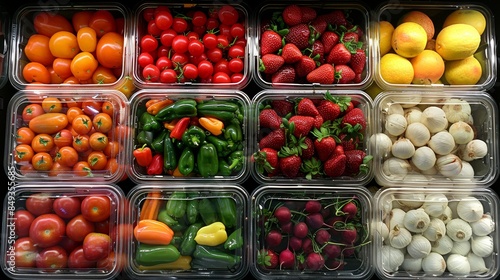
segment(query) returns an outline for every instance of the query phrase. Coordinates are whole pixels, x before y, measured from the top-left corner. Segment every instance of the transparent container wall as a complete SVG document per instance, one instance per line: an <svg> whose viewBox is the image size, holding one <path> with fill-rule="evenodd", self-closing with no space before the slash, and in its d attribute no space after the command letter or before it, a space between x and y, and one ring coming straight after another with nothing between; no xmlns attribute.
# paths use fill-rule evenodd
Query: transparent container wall
<svg viewBox="0 0 500 280"><path fill-rule="evenodd" d="M112 279L120 274L125 264L123 256L125 250L123 223L126 215L124 207L124 193L116 185L84 184L73 185L69 184L19 184L10 187L4 200L4 207L2 229L3 238L1 245L2 255L8 257L2 258L1 265L5 275L12 279L46 278L55 279ZM101 250L102 254L93 254L97 249Z"/></svg>
<svg viewBox="0 0 500 280"><path fill-rule="evenodd" d="M16 11L13 20L10 59L12 68L9 77L15 88L22 90L34 86L45 89L66 88L112 88L117 89L121 86L121 82L129 73L129 49L130 17L128 9L119 3L109 2L90 5L59 5L55 10L53 6L23 6ZM82 25L87 25L96 31L95 39L83 40L78 44L77 31ZM76 51L64 52L64 48L56 48L60 45L67 46ZM53 42L52 50L43 47L43 43L49 45L51 37ZM55 73L48 80L46 76L51 70ZM53 36L57 31L64 31L70 33L59 33ZM38 75L34 76L30 74L38 71ZM68 66L72 61L74 66Z"/></svg>
<svg viewBox="0 0 500 280"><path fill-rule="evenodd" d="M8 80L7 72L9 64L8 51L9 53L9 42L8 42L10 34L10 18L7 13L3 11L0 14L0 40L1 44L0 49L0 88L4 86Z"/></svg>
<svg viewBox="0 0 500 280"><path fill-rule="evenodd" d="M168 277L180 279L204 278L231 279L242 279L248 271L248 256L250 232L248 221L248 193L238 185L190 184L174 184L167 187L155 184L135 186L128 194L131 213L129 223L135 228L127 258L128 264L126 271L128 276L134 278L145 278ZM140 232L146 233L152 218L152 223L160 223L160 228L168 225L175 232L172 240L166 248L167 253L154 255L148 254L148 250L151 246L156 247L166 246L156 244L163 241L165 236L159 233L154 239L149 240ZM152 214L154 207L159 207L158 213ZM191 211L193 205L197 206L198 212Z"/></svg>
<svg viewBox="0 0 500 280"><path fill-rule="evenodd" d="M369 279L372 275L372 244L370 230L372 208L371 195L366 189L348 189L332 186L287 185L283 186L268 185L259 187L251 194L252 200L251 210L252 216L252 229L251 272L257 279L279 279L300 277L305 279L322 278L357 279ZM265 256L273 254L279 255L287 253L287 248L295 253L295 262L288 262L280 258L279 263L265 263ZM347 232L354 233L349 238ZM308 235L302 238L304 234Z"/></svg>
<svg viewBox="0 0 500 280"><path fill-rule="evenodd" d="M327 83L311 82L306 79L306 74L302 75L296 63L284 63L283 67L291 67L294 69L295 77L292 82L287 81L273 82L273 76L279 76L275 73L265 73L261 65L262 51L262 36L266 29L271 29L270 22L277 22L275 28L287 43L286 36L283 30L290 30L290 26L284 23L281 14L289 4L275 1L268 3L256 10L255 44L254 57L254 81L262 88L323 88L332 87L348 89L363 89L370 85L373 79L372 68L372 57L370 54L370 14L363 5L356 2L325 3L320 1L293 1L300 7L306 7L314 9L316 13L316 17L310 20L310 25L318 33L310 32L310 44L304 48L299 44L299 48L305 55L309 55L316 60L317 66L324 64L330 61L328 57L331 52L324 47L324 42L329 42L328 36L321 36L331 31L338 35L337 39L348 30L355 30L358 34L358 44L360 49L364 50L366 55L365 64L359 76L347 83L341 82L336 79L330 84ZM335 61L337 65L346 64L352 67L352 64ZM319 50L312 55L311 51L313 48ZM271 54L279 54L281 53L277 50ZM325 28L330 23L331 29ZM315 47L314 42L318 42ZM323 48L323 52L319 51Z"/></svg>
<svg viewBox="0 0 500 280"><path fill-rule="evenodd" d="M325 107L319 104L329 94L335 99L338 104L345 104L351 103L361 110L363 117L359 118L366 121L365 129L355 128L349 133L340 125L342 118L346 115L345 107L334 120L329 120L322 117L323 127L327 129L329 134L352 144L342 144L345 150L361 150L368 159L371 155L375 156L367 143L371 135L374 122L371 115L373 106L371 99L365 92L356 90L318 90L314 91L304 90L285 90L275 89L273 90L263 90L254 96L253 101L252 131L256 132L251 145L253 155L264 148L272 146L274 150L278 151L282 148L274 145L268 145L268 140L264 139L275 130L267 125L262 124L259 116L262 109L269 108L273 109L280 114L278 118L294 116L299 116L294 106L303 98L311 99L315 105L315 108ZM319 165L318 173L311 173L311 177L307 176L307 172L298 172L295 176L279 171L265 170L263 163L257 160L252 163L252 175L255 180L262 183L294 183L298 181L305 184L327 184L361 186L368 183L373 177L372 161L368 160L366 164L368 168L364 172L357 169L351 174L344 173L340 174L325 173L324 167L328 159L333 158L333 154L322 161L318 150L314 147L314 155L310 158L301 157L301 162L314 161ZM291 147L300 145L293 143L292 137L297 142L302 141L305 145L304 137L297 137L291 134L289 129L279 128L285 132L286 141ZM275 101L285 101L291 111L280 111L281 107ZM313 142L320 138L313 134L314 126L306 136ZM347 140L346 134L350 135L351 140ZM320 108L319 111L325 112Z"/></svg>
<svg viewBox="0 0 500 280"><path fill-rule="evenodd" d="M80 90L55 92L50 90L23 90L16 93L10 100L7 115L7 131L5 137L5 148L4 169L6 174L19 181L71 181L118 182L125 175L126 155L125 147L129 138L128 120L129 114L127 101L120 92L109 90L82 91Z"/></svg>
<svg viewBox="0 0 500 280"><path fill-rule="evenodd" d="M374 59L374 79L378 85L384 90L423 90L428 91L457 90L487 90L491 88L496 81L497 71L497 57L495 39L495 27L494 18L491 11L483 5L479 4L457 4L445 3L408 2L404 3L385 3L380 6L374 19L377 23L383 21L388 21L395 28L399 25L401 18L409 12L414 11L424 12L433 22L434 29L433 44L439 33L443 28L443 23L450 14L456 11L465 10L473 10L479 12L484 16L485 24L484 32L480 35L480 42L476 51L473 55L481 67L480 71L481 75L476 83L468 82L460 82L457 78L457 82L446 81L445 74L437 81L433 83L417 84L414 83L406 84L389 81L382 77L380 66L381 55L379 46L380 40L380 24L373 24L373 47L372 52ZM456 16L456 22L473 22L475 18L466 16ZM427 48L435 51L436 49L429 44ZM445 72L447 64L450 69L450 63L445 61ZM466 76L473 76L471 73Z"/></svg>
<svg viewBox="0 0 500 280"><path fill-rule="evenodd" d="M374 154L379 154L374 159L376 182L383 186L416 186L420 185L439 186L473 186L481 188L490 186L498 176L497 164L498 152L498 109L491 96L483 92L443 92L439 93L415 92L385 92L376 97L375 102L374 119L379 120L374 126L374 137L369 141L375 148Z"/></svg>
<svg viewBox="0 0 500 280"><path fill-rule="evenodd" d="M473 189L429 188L417 187L415 188L382 188L374 196L373 240L374 244L373 256L376 275L382 279L407 279L426 278L449 279L465 278L470 279L496 279L499 273L498 264L499 237L496 228L498 224L498 195L489 189ZM408 244L397 238L399 234L407 236L408 232L412 239L416 238L417 242ZM427 227L424 232L413 232ZM414 248L422 248L418 253Z"/></svg>
<svg viewBox="0 0 500 280"><path fill-rule="evenodd" d="M207 1L200 1L196 4L180 2L165 3L161 2L145 2L134 10L134 52L132 56L133 74L135 82L139 88L144 89L185 86L196 87L207 87L233 89L242 89L248 84L252 77L253 67L253 61L251 60L252 42L251 38L254 26L253 21L249 14L248 9L243 2L226 4ZM183 22L189 24L186 30L174 29L173 25L165 29L156 28L155 31L151 31L151 22L146 19L149 12L159 9L167 8L174 18L177 14L192 15L196 12L205 14L205 23L198 21L193 25L191 19ZM188 35L200 40L213 30L222 40L220 45L209 49L205 42L201 55L196 50L191 52L182 48L177 48L177 42L172 49L172 39L177 35ZM157 47L151 52L155 54L151 59L153 63L140 64L145 61L141 55L145 51L140 41L148 34L155 34ZM203 66L198 69L198 75L190 76L184 69L185 65L198 67L201 61L209 61L212 65L211 70ZM225 11L229 14L237 14L235 20L218 16ZM148 64L155 64L159 69L150 70ZM232 59L234 67L229 68L229 63ZM168 64L164 64L167 55ZM170 74L166 73L169 67ZM176 70L176 64L180 65ZM170 65L167 69L164 65Z"/></svg>

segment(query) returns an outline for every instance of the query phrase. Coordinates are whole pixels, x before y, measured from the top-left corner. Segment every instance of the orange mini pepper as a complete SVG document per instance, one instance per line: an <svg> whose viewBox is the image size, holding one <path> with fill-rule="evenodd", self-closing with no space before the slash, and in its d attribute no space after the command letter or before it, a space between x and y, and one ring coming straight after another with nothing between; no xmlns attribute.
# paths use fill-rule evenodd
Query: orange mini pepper
<svg viewBox="0 0 500 280"><path fill-rule="evenodd" d="M160 110L169 105L173 103L173 100L169 99L166 99L162 100L154 100L156 101L149 104L147 103L153 100L149 100L146 104L147 112L151 114L152 115L156 115Z"/></svg>
<svg viewBox="0 0 500 280"><path fill-rule="evenodd" d="M169 122L165 121L163 122L164 128L170 130L168 131L172 131L179 120L180 119L175 119Z"/></svg>
<svg viewBox="0 0 500 280"><path fill-rule="evenodd" d="M199 121L200 125L214 135L217 136L221 134L224 128L224 123L218 119L210 117L200 117L198 121Z"/></svg>
<svg viewBox="0 0 500 280"><path fill-rule="evenodd" d="M149 219L139 220L134 230L134 236L137 241L145 244L156 245L168 245L172 241L174 234L173 230L166 224L156 220Z"/></svg>

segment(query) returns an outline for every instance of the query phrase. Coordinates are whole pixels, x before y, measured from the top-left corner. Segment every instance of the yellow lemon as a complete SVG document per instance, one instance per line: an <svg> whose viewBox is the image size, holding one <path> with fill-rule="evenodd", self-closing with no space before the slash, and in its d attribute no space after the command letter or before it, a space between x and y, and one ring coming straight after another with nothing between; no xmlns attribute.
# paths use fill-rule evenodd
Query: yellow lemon
<svg viewBox="0 0 500 280"><path fill-rule="evenodd" d="M446 81L451 85L473 85L477 83L480 79L482 74L482 69L479 61L473 56L470 56L461 60L447 61L445 64L445 69L444 76Z"/></svg>
<svg viewBox="0 0 500 280"><path fill-rule="evenodd" d="M417 23L423 27L427 34L427 40L429 40L433 38L435 33L435 30L434 25L432 20L428 15L423 12L415 10L414 10L405 14L400 20L401 23L406 22L413 22Z"/></svg>
<svg viewBox="0 0 500 280"><path fill-rule="evenodd" d="M480 35L482 35L486 27L486 20L484 15L480 12L476 10L470 9L463 9L459 10L456 10L447 16L443 24L443 28L453 24L461 23L468 24L472 26L477 30Z"/></svg>
<svg viewBox="0 0 500 280"><path fill-rule="evenodd" d="M380 33L379 42L380 56L382 56L389 52L392 48L391 44L391 40L394 29L394 27L390 22L386 21L380 21L379 24L379 35Z"/></svg>
<svg viewBox="0 0 500 280"><path fill-rule="evenodd" d="M473 55L479 46L481 39L481 37L475 28L467 24L459 24L450 25L442 29L438 34L436 38L435 49L441 55L444 60L460 60Z"/></svg>
<svg viewBox="0 0 500 280"><path fill-rule="evenodd" d="M415 57L410 59L412 65L414 70L413 84L430 84L437 83L443 74L445 69L445 64L443 60L440 55L436 52L432 50L425 50Z"/></svg>
<svg viewBox="0 0 500 280"><path fill-rule="evenodd" d="M425 49L427 42L427 34L422 26L414 22L405 22L398 25L393 32L391 44L395 52L400 55L407 58L415 57L417 55Z"/></svg>
<svg viewBox="0 0 500 280"><path fill-rule="evenodd" d="M409 84L413 81L414 71L411 63L408 59L397 54L392 53L388 53L381 58L380 63L380 74L383 79L388 83L399 84Z"/></svg>

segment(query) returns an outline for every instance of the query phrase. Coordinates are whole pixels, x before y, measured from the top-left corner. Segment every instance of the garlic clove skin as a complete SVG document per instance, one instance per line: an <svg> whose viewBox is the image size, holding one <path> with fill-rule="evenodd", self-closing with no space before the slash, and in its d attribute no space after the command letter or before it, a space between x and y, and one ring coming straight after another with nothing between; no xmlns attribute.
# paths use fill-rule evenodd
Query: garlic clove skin
<svg viewBox="0 0 500 280"><path fill-rule="evenodd" d="M389 230L387 226L384 222L380 221L376 222L374 222L372 223L373 229L373 233L374 231L377 235L377 236L381 238L382 242L383 242L388 239L389 234Z"/></svg>
<svg viewBox="0 0 500 280"><path fill-rule="evenodd" d="M393 247L398 249L402 249L406 247L412 240L412 235L408 230L403 227L396 226L390 230L388 240L389 238L389 244Z"/></svg>
<svg viewBox="0 0 500 280"><path fill-rule="evenodd" d="M446 264L447 270L451 273L455 275L466 275L470 273L470 265L467 257L459 254L451 254L447 257Z"/></svg>
<svg viewBox="0 0 500 280"><path fill-rule="evenodd" d="M423 232L423 236L429 240L430 241L434 241L438 240L444 236L446 235L446 226L444 222L444 221L439 218L433 217L435 218L431 218L430 224L428 228Z"/></svg>
<svg viewBox="0 0 500 280"><path fill-rule="evenodd" d="M443 255L450 253L453 247L453 241L448 235L444 235L439 239L435 241L431 242L431 252L435 252L440 254Z"/></svg>
<svg viewBox="0 0 500 280"><path fill-rule="evenodd" d="M454 139L456 144L466 144L474 139L474 131L471 126L467 123L462 121L457 121L459 122L454 123L449 127L448 132L452 135Z"/></svg>
<svg viewBox="0 0 500 280"><path fill-rule="evenodd" d="M484 236L488 235L494 231L495 229L495 223L489 214L484 214L478 221L472 222L470 224L472 229L472 233L476 236Z"/></svg>
<svg viewBox="0 0 500 280"><path fill-rule="evenodd" d="M408 244L406 248L409 255L414 258L423 258L427 256L428 256L431 251L431 244L429 240L422 235L421 234L417 234L412 236L411 242Z"/></svg>
<svg viewBox="0 0 500 280"><path fill-rule="evenodd" d="M423 233L428 227L430 223L430 218L428 214L422 208L418 208L418 209L409 210L406 214L403 221L404 225L405 228L414 233Z"/></svg>
<svg viewBox="0 0 500 280"><path fill-rule="evenodd" d="M470 104L466 101L461 99L455 98L450 98L444 102L442 109L445 113L446 117L450 123L455 123L459 121L467 121L471 115L471 109Z"/></svg>
<svg viewBox="0 0 500 280"><path fill-rule="evenodd" d="M400 138L392 145L391 152L393 156L402 159L408 159L414 155L415 151L415 147L409 139L405 138Z"/></svg>
<svg viewBox="0 0 500 280"><path fill-rule="evenodd" d="M480 200L475 197L470 196L468 197L463 198L458 202L456 210L458 217L465 221L469 222L473 222L477 221L483 217L484 212L484 208Z"/></svg>
<svg viewBox="0 0 500 280"><path fill-rule="evenodd" d="M385 175L391 177L391 179L396 180L402 180L407 174L411 169L411 166L407 160L394 157L391 157L384 161L382 165L382 170Z"/></svg>
<svg viewBox="0 0 500 280"><path fill-rule="evenodd" d="M464 145L459 145L458 150L458 155L462 160L467 161L473 161L473 160L482 158L486 156L488 152L488 147L485 141L478 139L474 139Z"/></svg>
<svg viewBox="0 0 500 280"><path fill-rule="evenodd" d="M397 202L403 205L410 207L410 209L414 209L418 208L423 205L423 204L425 200L425 194L423 193L401 193L396 195Z"/></svg>
<svg viewBox="0 0 500 280"><path fill-rule="evenodd" d="M453 214L452 210L449 205L451 203L448 203L448 205L443 213L443 214L438 217L441 221L442 220L445 225L450 221L453 219Z"/></svg>
<svg viewBox="0 0 500 280"><path fill-rule="evenodd" d="M420 272L422 269L422 258L418 258L418 259L412 257L408 254L406 254L404 258L404 260L401 266L401 268L407 272L414 272L412 273Z"/></svg>
<svg viewBox="0 0 500 280"><path fill-rule="evenodd" d="M404 115L404 110L401 104L397 103L394 103L390 104L387 110L387 114L389 115L394 114Z"/></svg>
<svg viewBox="0 0 500 280"><path fill-rule="evenodd" d="M410 108L404 109L404 115L407 121L408 126L409 125L413 123L420 123L421 116L422 114L422 110L419 108L414 106Z"/></svg>
<svg viewBox="0 0 500 280"><path fill-rule="evenodd" d="M422 100L422 95L416 94L404 94L400 95L391 97L392 101L396 103L400 103L403 108L410 108L416 106L420 104Z"/></svg>
<svg viewBox="0 0 500 280"><path fill-rule="evenodd" d="M404 217L406 216L406 212L399 208L393 208L389 214L386 220L386 224L388 227L388 229L392 229L396 227L404 227Z"/></svg>
<svg viewBox="0 0 500 280"><path fill-rule="evenodd" d="M405 133L405 137L410 140L415 147L420 147L426 145L429 140L430 140L431 136L431 134L429 130L426 126L419 122L415 122L408 125L406 130Z"/></svg>
<svg viewBox="0 0 500 280"><path fill-rule="evenodd" d="M483 257L480 257L473 253L474 252L469 252L469 254L467 256L470 266L471 272L487 272L489 269L486 267L485 262Z"/></svg>
<svg viewBox="0 0 500 280"><path fill-rule="evenodd" d="M458 254L463 256L467 256L467 255L471 250L471 242L469 241L461 241L455 242L454 240L452 249L450 253L454 254Z"/></svg>
<svg viewBox="0 0 500 280"><path fill-rule="evenodd" d="M475 171L470 163L466 161L462 161L462 168L460 172L457 176L449 178L453 181L471 181L474 179Z"/></svg>
<svg viewBox="0 0 500 280"><path fill-rule="evenodd" d="M386 132L393 136L398 136L404 133L407 127L407 122L404 116L400 114L391 114L393 115L388 115L386 119L385 126Z"/></svg>
<svg viewBox="0 0 500 280"><path fill-rule="evenodd" d="M443 256L437 253L433 252L431 252L427 257L423 258L422 263L422 270L427 273L431 274L434 276L439 276L443 274L446 268L446 262L443 257Z"/></svg>
<svg viewBox="0 0 500 280"><path fill-rule="evenodd" d="M455 177L459 175L462 169L462 160L457 156L453 154L449 154L437 158L436 163L436 168L440 173L441 174L446 177L451 178Z"/></svg>
<svg viewBox="0 0 500 280"><path fill-rule="evenodd" d="M448 199L445 194L439 193L431 193L427 195L426 194L426 198L424 203L423 203L422 207L427 214L432 217L437 217L444 213L445 210L448 204Z"/></svg>
<svg viewBox="0 0 500 280"><path fill-rule="evenodd" d="M472 234L472 229L468 222L465 221L459 218L452 219L452 220L446 224L446 234L454 241L467 241L471 238Z"/></svg>
<svg viewBox="0 0 500 280"><path fill-rule="evenodd" d="M390 154L393 143L391 139L386 134L382 133L378 133L373 135L370 137L370 144L375 154L382 156L383 158L387 158Z"/></svg>
<svg viewBox="0 0 500 280"><path fill-rule="evenodd" d="M429 106L422 111L420 122L426 126L429 130L432 133L436 133L445 130L448 126L448 120L447 120L445 112L440 108L436 106Z"/></svg>
<svg viewBox="0 0 500 280"><path fill-rule="evenodd" d="M440 131L431 136L431 137L427 144L436 154L441 155L447 155L451 153L455 147L455 142L453 136L447 131Z"/></svg>
<svg viewBox="0 0 500 280"><path fill-rule="evenodd" d="M471 249L473 253L480 257L486 257L490 256L493 252L493 239L491 236L487 235L488 236L475 236L471 238Z"/></svg>
<svg viewBox="0 0 500 280"><path fill-rule="evenodd" d="M404 255L402 251L391 246L387 245L383 245L381 249L382 261L382 267L385 271L390 272L396 272L398 269L402 264L404 260Z"/></svg>

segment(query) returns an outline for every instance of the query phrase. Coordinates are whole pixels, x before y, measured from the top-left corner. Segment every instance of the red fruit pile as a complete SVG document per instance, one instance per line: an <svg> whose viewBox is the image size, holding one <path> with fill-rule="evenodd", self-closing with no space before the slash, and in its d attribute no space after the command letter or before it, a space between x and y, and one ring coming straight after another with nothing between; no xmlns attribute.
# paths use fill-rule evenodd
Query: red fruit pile
<svg viewBox="0 0 500 280"><path fill-rule="evenodd" d="M332 84L353 84L362 82L367 59L365 50L367 45L363 41L364 32L360 24L356 24L346 11L339 9L329 10L323 13L307 6L300 6L296 4L290 4L280 13L273 13L271 17L263 17L261 24L259 71L265 81L274 83L309 83Z"/></svg>
<svg viewBox="0 0 500 280"><path fill-rule="evenodd" d="M257 222L260 226L260 246L257 257L257 263L264 269L295 270L306 270L310 271L323 270L343 270L346 263L356 263L352 260L357 258L363 245L367 244L367 234L366 227L363 223L361 204L357 196L351 197L340 197L324 199L307 198L298 200L288 198L287 202L271 201L263 206Z"/></svg>
<svg viewBox="0 0 500 280"><path fill-rule="evenodd" d="M259 150L253 154L252 159L255 163L259 173L269 177L282 176L288 178L304 177L308 179L323 178L355 177L368 172L369 168L368 164L372 157L363 151L363 142L366 125L366 119L363 111L356 107L349 96L333 96L327 91L322 99L313 99L306 97L293 100L268 100L259 113L260 138L258 138Z"/></svg>
<svg viewBox="0 0 500 280"><path fill-rule="evenodd" d="M138 75L142 76L143 82L176 83L192 82L203 83L238 83L244 79L246 36L245 18L241 11L230 5L223 5L210 10L197 7L186 9L171 9L166 6L159 6L155 8L146 8L141 14L139 32L139 47L137 60L139 70Z"/></svg>

